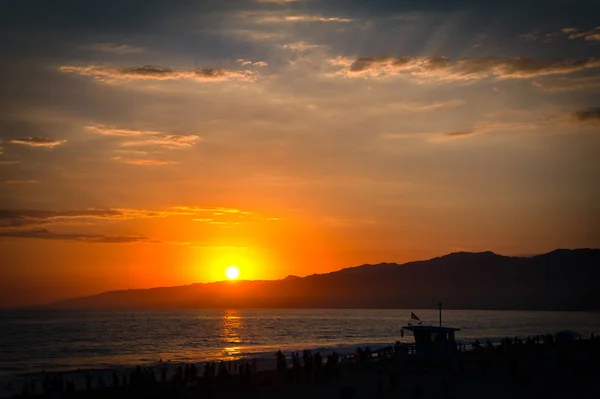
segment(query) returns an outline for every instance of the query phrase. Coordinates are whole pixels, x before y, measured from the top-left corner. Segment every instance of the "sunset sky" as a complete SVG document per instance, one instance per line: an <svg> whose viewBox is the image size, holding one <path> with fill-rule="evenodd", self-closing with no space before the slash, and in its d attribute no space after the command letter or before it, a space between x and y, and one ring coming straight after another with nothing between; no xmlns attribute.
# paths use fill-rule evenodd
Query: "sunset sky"
<svg viewBox="0 0 600 399"><path fill-rule="evenodd" d="M465 1L287 0L221 1L46 1L4 0L0 8L0 307L37 303L114 289L166 286L223 280L226 266L238 265L243 279L277 279L292 274L303 276L363 264L424 259L455 251L492 251L507 255L528 255L560 248L600 247L600 4L596 1Z"/></svg>

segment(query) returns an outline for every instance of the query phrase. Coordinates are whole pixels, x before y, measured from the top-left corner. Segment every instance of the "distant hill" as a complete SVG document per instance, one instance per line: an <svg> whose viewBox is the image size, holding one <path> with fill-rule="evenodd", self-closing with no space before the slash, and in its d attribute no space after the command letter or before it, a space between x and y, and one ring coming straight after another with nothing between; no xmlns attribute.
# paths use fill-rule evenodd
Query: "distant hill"
<svg viewBox="0 0 600 399"><path fill-rule="evenodd" d="M405 264L385 263L348 268L325 274L317 274L305 277L289 276L283 280L222 282L163 288L141 289L105 292L97 295L66 300L51 304L46 308L65 309L165 309L188 308L420 308L430 308L442 300L445 308L464 309L594 310L600 310L600 249L578 249L574 250L556 250L546 254L529 257L507 257L490 252L472 253L454 253L424 261L411 262Z"/></svg>

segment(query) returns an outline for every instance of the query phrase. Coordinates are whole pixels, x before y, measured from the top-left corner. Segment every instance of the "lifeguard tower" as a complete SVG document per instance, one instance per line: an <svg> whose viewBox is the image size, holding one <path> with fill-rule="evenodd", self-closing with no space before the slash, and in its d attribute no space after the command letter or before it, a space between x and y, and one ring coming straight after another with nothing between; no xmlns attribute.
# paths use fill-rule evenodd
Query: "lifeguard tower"
<svg viewBox="0 0 600 399"><path fill-rule="evenodd" d="M442 304L438 304L439 312L439 326L421 325L408 325L401 328L414 334L415 344L414 354L417 359L437 361L442 361L453 360L456 356L458 351L455 339L455 332L460 330L459 328L443 327L441 315Z"/></svg>

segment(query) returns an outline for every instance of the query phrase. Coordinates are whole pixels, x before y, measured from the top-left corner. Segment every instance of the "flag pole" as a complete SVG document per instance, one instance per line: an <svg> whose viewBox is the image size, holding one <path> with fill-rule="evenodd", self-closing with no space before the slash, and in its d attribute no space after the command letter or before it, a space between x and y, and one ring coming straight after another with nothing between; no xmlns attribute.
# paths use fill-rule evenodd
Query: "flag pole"
<svg viewBox="0 0 600 399"><path fill-rule="evenodd" d="M439 315L439 327L442 327L442 303L440 302L438 303Z"/></svg>

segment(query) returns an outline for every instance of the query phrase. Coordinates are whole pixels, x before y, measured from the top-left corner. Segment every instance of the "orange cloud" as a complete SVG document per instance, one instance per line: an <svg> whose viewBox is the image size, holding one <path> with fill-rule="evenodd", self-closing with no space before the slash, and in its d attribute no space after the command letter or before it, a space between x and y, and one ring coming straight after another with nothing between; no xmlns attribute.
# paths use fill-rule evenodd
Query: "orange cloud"
<svg viewBox="0 0 600 399"><path fill-rule="evenodd" d="M66 140L55 140L47 138L37 137L29 137L25 138L21 138L10 140L10 143L29 146L32 147L40 147L53 148L62 144L66 142Z"/></svg>
<svg viewBox="0 0 600 399"><path fill-rule="evenodd" d="M256 72L250 71L236 71L224 69L214 68L187 70L180 70L152 65L125 67L120 68L107 66L97 65L79 66L65 65L58 68L61 72L77 74L85 76L89 76L96 80L103 82L110 83L121 80L153 80L164 81L191 80L199 82L214 82L234 80L249 81L247 82L255 81L257 77Z"/></svg>
<svg viewBox="0 0 600 399"><path fill-rule="evenodd" d="M131 136L154 135L162 135L162 132L150 131L136 130L119 128L112 126L108 126L97 124L85 126L85 129L89 131L106 135L123 136Z"/></svg>
<svg viewBox="0 0 600 399"><path fill-rule="evenodd" d="M119 162L132 165L147 166L160 166L176 164L176 162L172 161L165 160L145 159L131 159L119 157L114 157L110 159L112 159Z"/></svg>
<svg viewBox="0 0 600 399"><path fill-rule="evenodd" d="M241 19L249 20L257 24L268 24L291 23L308 23L323 22L346 23L353 22L353 19L338 17L329 17L318 14L304 14L288 15L285 13L278 11L272 11L270 12L242 12L237 14L237 17Z"/></svg>
<svg viewBox="0 0 600 399"><path fill-rule="evenodd" d="M201 140L199 136L191 134L185 135L166 134L162 132L119 128L111 126L96 124L84 126L86 130L92 132L110 136L118 136L122 137L135 138L135 141L130 141L124 142L120 145L127 147L136 146L157 145L172 149L191 147Z"/></svg>
<svg viewBox="0 0 600 399"><path fill-rule="evenodd" d="M250 60L246 59L237 59L237 62L241 64L239 65L246 66L253 66L264 67L268 66L268 63L264 61L260 61L254 62Z"/></svg>
<svg viewBox="0 0 600 399"><path fill-rule="evenodd" d="M540 61L531 59L500 57L464 58L454 61L444 57L369 57L353 58L341 57L335 58L330 61L332 65L341 69L334 75L353 78L361 77L380 78L395 76L402 76L415 79L419 81L433 81L444 82L478 80L487 78L496 79L521 79L549 75L574 73L582 70L600 67L600 60L592 59L574 61L568 59L549 61Z"/></svg>

